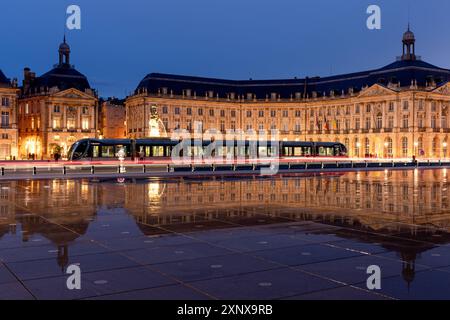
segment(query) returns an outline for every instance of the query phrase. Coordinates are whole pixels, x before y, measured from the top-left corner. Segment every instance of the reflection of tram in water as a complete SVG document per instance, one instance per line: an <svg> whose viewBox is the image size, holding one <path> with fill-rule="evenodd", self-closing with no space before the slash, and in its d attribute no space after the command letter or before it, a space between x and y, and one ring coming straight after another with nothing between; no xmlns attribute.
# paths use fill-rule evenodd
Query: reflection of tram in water
<svg viewBox="0 0 450 320"><path fill-rule="evenodd" d="M283 158L296 157L347 157L347 149L343 144L335 142L304 142L282 141L216 141L217 145L213 154L216 157L232 158L241 157L249 157L256 154L258 158L273 157L278 156ZM124 149L127 158L162 159L171 157L172 151L181 141L164 138L156 139L104 139L100 140L96 139L86 139L80 140L73 144L68 153L68 160L93 160L97 159L108 160L116 160L118 151ZM182 150L187 150L190 156L197 157L207 153L210 146L214 141L198 140L186 140L182 142L187 146Z"/></svg>

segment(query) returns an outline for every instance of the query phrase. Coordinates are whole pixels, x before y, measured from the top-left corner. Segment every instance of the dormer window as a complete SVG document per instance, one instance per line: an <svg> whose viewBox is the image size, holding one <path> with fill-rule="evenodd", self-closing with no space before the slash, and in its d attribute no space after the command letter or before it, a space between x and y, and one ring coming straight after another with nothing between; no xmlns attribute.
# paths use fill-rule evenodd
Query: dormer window
<svg viewBox="0 0 450 320"><path fill-rule="evenodd" d="M251 93L247 93L247 100L252 100L253 98L253 94Z"/></svg>
<svg viewBox="0 0 450 320"><path fill-rule="evenodd" d="M214 92L212 91L208 91L208 96L209 98L213 98L214 96Z"/></svg>
<svg viewBox="0 0 450 320"><path fill-rule="evenodd" d="M185 92L186 96L189 97L191 96L191 89L186 89Z"/></svg>
<svg viewBox="0 0 450 320"><path fill-rule="evenodd" d="M300 92L296 92L295 95L295 99L301 99L302 94Z"/></svg>
<svg viewBox="0 0 450 320"><path fill-rule="evenodd" d="M167 87L163 87L162 89L162 93L163 95L167 95L168 93L168 88Z"/></svg>
<svg viewBox="0 0 450 320"><path fill-rule="evenodd" d="M276 100L277 98L277 93L272 92L271 95L271 100Z"/></svg>

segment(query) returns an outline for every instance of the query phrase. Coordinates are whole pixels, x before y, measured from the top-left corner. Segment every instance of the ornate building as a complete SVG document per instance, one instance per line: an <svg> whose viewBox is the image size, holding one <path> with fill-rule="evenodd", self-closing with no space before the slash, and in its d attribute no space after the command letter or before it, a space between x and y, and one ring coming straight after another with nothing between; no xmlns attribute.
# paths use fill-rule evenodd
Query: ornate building
<svg viewBox="0 0 450 320"><path fill-rule="evenodd" d="M17 117L17 101L18 91L16 81L11 82L10 80L6 78L2 71L0 69L0 147L0 160L11 160L18 157L18 140Z"/></svg>
<svg viewBox="0 0 450 320"><path fill-rule="evenodd" d="M237 81L150 73L140 83L132 96L126 99L127 121L127 135L132 138L151 136L150 122L157 114L170 135L177 129L185 129L193 133L195 121L203 124L202 132L214 128L218 134L239 129L245 132L268 132L276 128L280 134L280 139L298 141L340 141L348 147L350 156L359 157L369 156L386 157L432 157L441 158L449 156L448 140L450 132L449 121L450 89L450 71L425 62L416 55L414 34L408 29L402 38L403 54L394 62L380 69L322 78L318 77L301 79L245 81ZM237 134L227 134L227 138L234 138Z"/></svg>
<svg viewBox="0 0 450 320"><path fill-rule="evenodd" d="M51 157L56 152L65 154L73 143L78 140L87 137L92 138L96 137L97 117L97 94L90 86L86 77L75 69L70 63L70 48L65 39L59 48L59 63L50 71L39 77L28 68L24 68L24 78L22 90L19 102L19 131L20 157L25 158L32 156L39 159Z"/></svg>

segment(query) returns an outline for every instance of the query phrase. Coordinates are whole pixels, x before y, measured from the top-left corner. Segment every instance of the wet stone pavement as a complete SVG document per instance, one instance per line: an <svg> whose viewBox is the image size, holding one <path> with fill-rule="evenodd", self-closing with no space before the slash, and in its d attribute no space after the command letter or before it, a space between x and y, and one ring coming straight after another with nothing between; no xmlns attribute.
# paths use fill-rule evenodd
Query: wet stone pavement
<svg viewBox="0 0 450 320"><path fill-rule="evenodd" d="M122 183L114 180L48 180L0 182L0 299L171 299L194 300L221 299L354 299L450 299L450 208L446 169L431 171L378 172L316 175L300 175L270 178L187 180L128 180ZM381 268L381 289L373 291L366 288L367 268L372 264ZM66 268L74 264L81 268L81 290L68 290Z"/></svg>

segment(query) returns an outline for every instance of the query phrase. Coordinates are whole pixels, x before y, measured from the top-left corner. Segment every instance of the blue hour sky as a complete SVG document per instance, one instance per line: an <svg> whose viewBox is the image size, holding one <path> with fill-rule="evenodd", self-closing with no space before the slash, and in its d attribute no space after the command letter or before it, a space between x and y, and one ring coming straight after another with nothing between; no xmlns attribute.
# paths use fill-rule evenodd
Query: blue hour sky
<svg viewBox="0 0 450 320"><path fill-rule="evenodd" d="M92 87L98 89L101 96L126 97L145 75L151 72L169 73L235 79L260 79L323 76L378 68L391 62L401 54L401 38L409 19L417 40L416 51L425 61L450 69L450 0L388 0L384 1L348 0L343 1L329 0L87 0L16 0L12 1L0 1L0 67L7 77L22 79L23 67L28 66L39 75L49 70L57 61L57 50L65 30L66 8L71 4L80 5L82 12L82 30L65 31L72 51L72 64L88 77ZM366 9L371 4L380 5L382 12L382 30L371 31L366 28Z"/></svg>

